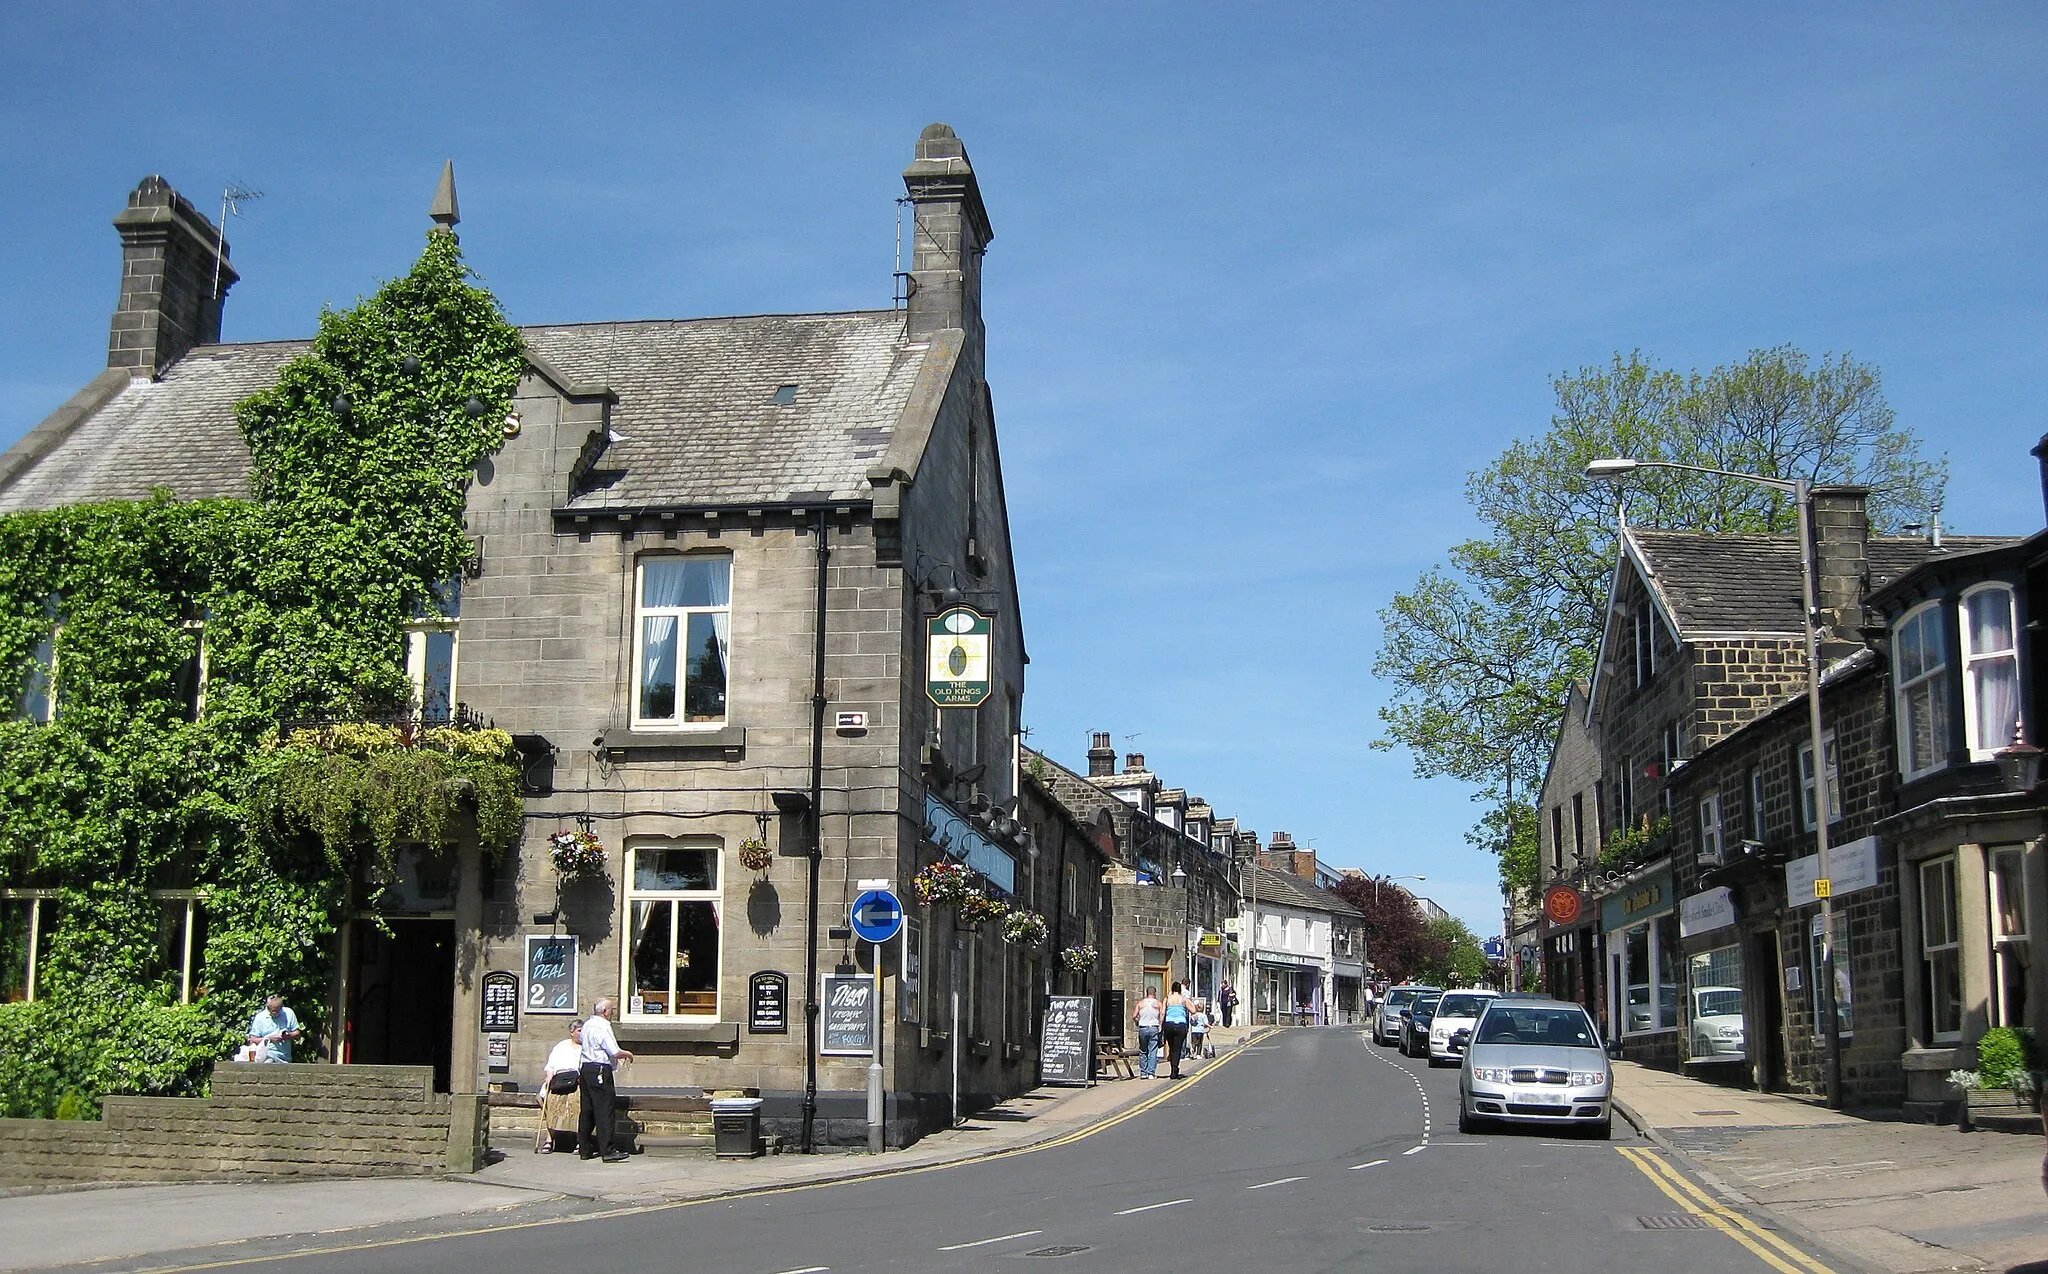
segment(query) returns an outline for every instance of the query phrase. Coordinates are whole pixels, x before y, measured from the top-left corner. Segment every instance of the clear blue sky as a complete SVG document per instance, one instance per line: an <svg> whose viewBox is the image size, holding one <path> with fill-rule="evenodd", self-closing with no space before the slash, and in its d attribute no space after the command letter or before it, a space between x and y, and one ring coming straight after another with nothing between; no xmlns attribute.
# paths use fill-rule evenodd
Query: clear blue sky
<svg viewBox="0 0 2048 1274"><path fill-rule="evenodd" d="M1413 780L1406 755L1375 753L1377 608L1473 527L1460 490L1465 472L1548 421L1551 376L1635 347L1678 368L1707 367L1783 341L1877 363L1898 416L1954 465L1947 519L1958 531L2029 532L2043 523L2028 447L2046 430L2048 11L2036 5L1272 5L1024 5L872 6L11 5L0 29L0 446L12 442L102 367L119 254L109 220L140 176L159 172L206 208L231 177L267 192L229 231L242 280L227 305L228 339L306 336L322 304L347 305L416 255L440 161L457 160L467 254L519 323L885 306L901 170L924 123L948 120L970 146L997 233L986 271L991 367L1033 658L1025 708L1035 743L1078 765L1092 727L1263 833L1285 828L1336 864L1431 876L1426 891L1487 934L1500 927L1493 863L1461 839L1477 811L1453 785Z"/></svg>

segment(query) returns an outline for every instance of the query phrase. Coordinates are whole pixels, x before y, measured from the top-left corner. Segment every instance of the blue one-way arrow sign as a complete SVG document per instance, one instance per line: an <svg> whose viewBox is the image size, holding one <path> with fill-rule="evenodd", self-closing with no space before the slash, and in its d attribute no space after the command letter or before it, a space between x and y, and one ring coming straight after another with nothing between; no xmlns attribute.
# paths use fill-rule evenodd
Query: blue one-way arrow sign
<svg viewBox="0 0 2048 1274"><path fill-rule="evenodd" d="M859 939L878 944L885 943L895 938L903 927L904 913L900 899L891 891L884 889L863 891L853 902L850 914L851 925Z"/></svg>

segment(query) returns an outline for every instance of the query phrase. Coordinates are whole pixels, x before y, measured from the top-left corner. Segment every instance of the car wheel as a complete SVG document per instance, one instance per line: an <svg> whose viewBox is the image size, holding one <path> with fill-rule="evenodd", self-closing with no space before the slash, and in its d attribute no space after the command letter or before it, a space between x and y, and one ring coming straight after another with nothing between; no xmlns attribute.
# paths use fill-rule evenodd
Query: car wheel
<svg viewBox="0 0 2048 1274"><path fill-rule="evenodd" d="M1612 1135L1612 1119L1611 1114L1591 1127L1588 1135L1593 1139L1603 1141L1610 1140Z"/></svg>
<svg viewBox="0 0 2048 1274"><path fill-rule="evenodd" d="M1459 1132L1465 1134L1472 1134L1478 1131L1478 1121L1467 1109L1463 1099L1461 1097L1458 1121Z"/></svg>

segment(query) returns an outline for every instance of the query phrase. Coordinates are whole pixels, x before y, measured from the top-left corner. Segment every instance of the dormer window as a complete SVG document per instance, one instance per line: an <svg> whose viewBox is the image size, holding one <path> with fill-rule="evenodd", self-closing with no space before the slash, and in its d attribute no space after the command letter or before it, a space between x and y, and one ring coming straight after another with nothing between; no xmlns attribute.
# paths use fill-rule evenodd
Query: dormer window
<svg viewBox="0 0 2048 1274"><path fill-rule="evenodd" d="M1963 682L1966 731L1972 760L1990 760L1994 752L2011 744L2019 721L2019 687L2013 588L2003 584L1987 584L1965 592L1961 605L1964 677Z"/></svg>
<svg viewBox="0 0 2048 1274"><path fill-rule="evenodd" d="M1903 776L1911 781L1945 765L1949 742L1945 636L1940 602L1931 602L1909 612L1893 629L1893 658L1900 761Z"/></svg>

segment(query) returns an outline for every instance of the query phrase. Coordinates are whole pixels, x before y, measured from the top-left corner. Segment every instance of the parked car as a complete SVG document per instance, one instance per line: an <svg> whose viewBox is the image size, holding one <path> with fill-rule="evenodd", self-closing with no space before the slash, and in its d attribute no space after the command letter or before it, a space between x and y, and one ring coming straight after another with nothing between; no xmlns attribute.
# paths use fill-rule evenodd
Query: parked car
<svg viewBox="0 0 2048 1274"><path fill-rule="evenodd" d="M1742 990L1735 987L1707 986L1693 988L1690 1034L1692 1059L1698 1061L1738 1061L1747 1059Z"/></svg>
<svg viewBox="0 0 2048 1274"><path fill-rule="evenodd" d="M1427 1056L1431 1025L1440 997L1435 994L1419 996L1401 1015L1402 1028L1399 1049L1405 1057Z"/></svg>
<svg viewBox="0 0 2048 1274"><path fill-rule="evenodd" d="M1444 992L1436 1007L1429 1029L1426 1055L1431 1066L1456 1065L1461 1058L1464 1045L1453 1043L1459 1031L1469 1032L1486 1006L1498 993L1490 989L1475 988Z"/></svg>
<svg viewBox="0 0 2048 1274"><path fill-rule="evenodd" d="M1459 1082L1459 1130L1468 1134L1494 1121L1588 1129L1595 1138L1606 1139L1611 1135L1612 1070L1594 1022L1581 1005L1542 997L1500 996L1487 1003L1469 1038Z"/></svg>
<svg viewBox="0 0 2048 1274"><path fill-rule="evenodd" d="M1402 984L1389 989L1381 1002L1374 1020L1373 1039L1376 1044L1386 1046L1397 1043L1400 1037L1400 1013L1422 995L1440 993L1442 988L1421 984Z"/></svg>

